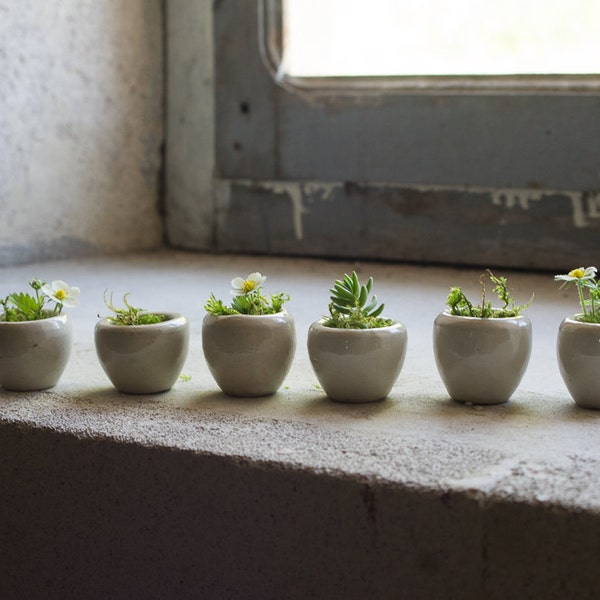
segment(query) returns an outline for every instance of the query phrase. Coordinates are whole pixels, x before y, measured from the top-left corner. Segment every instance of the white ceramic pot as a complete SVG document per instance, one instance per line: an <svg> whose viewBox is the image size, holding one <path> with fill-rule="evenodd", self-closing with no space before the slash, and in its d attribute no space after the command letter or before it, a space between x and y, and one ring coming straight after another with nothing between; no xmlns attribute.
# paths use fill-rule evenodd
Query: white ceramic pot
<svg viewBox="0 0 600 600"><path fill-rule="evenodd" d="M308 351L313 369L325 393L335 401L356 403L377 401L386 398L399 375L404 362L407 345L407 330L402 323L396 322L386 327L370 329L342 329L327 327L322 319L310 325L308 336Z"/></svg>
<svg viewBox="0 0 600 600"><path fill-rule="evenodd" d="M577 321L577 314L564 319L559 327L557 342L557 356L561 375L575 403L579 406L592 409L600 409L600 388L597 377L600 372L600 324Z"/></svg>
<svg viewBox="0 0 600 600"><path fill-rule="evenodd" d="M65 314L44 319L20 322L0 322L0 383L5 389L17 391L31 391L45 389L53 386L57 383L67 364L72 346L72 325L69 316Z"/></svg>
<svg viewBox="0 0 600 600"><path fill-rule="evenodd" d="M250 397L270 395L276 392L283 382L292 364L296 343L294 322L292 317L286 310L275 314L263 315L235 315L215 316L208 313L203 319L202 339L205 358L213 377L223 392L232 396Z"/></svg>
<svg viewBox="0 0 600 600"><path fill-rule="evenodd" d="M127 326L114 324L106 317L97 322L95 329L95 345L99 362L112 383L121 392L133 394L148 394L166 391L173 386L180 374L187 356L189 344L189 323L186 317L177 313L161 313L167 315L167 320L154 324Z"/></svg>
<svg viewBox="0 0 600 600"><path fill-rule="evenodd" d="M506 318L481 318L457 316L445 311L435 319L433 337L435 359L441 377L450 396L457 401L478 404L499 404L508 401L518 386L526 370L531 352L532 328L529 318L524 315Z"/></svg>

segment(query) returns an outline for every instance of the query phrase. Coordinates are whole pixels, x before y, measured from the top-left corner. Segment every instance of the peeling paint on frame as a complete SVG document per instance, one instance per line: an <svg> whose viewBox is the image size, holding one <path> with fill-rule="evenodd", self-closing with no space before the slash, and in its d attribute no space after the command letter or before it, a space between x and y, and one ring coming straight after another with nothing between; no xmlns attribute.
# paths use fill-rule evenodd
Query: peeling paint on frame
<svg viewBox="0 0 600 600"><path fill-rule="evenodd" d="M542 202L546 196L560 196L570 200L572 209L572 221L575 228L590 227L590 220L600 218L600 193L562 190L538 190L511 188L499 189L467 186L459 187L422 185L404 186L400 184L380 183L370 183L372 187L387 189L411 189L421 192L452 192L488 195L493 205L511 210L516 208L527 211L531 208L531 204ZM294 235L297 240L304 240L303 216L310 213L307 202L328 201L336 189L341 189L344 184L340 182L322 182L318 181L298 182L262 181L259 186L277 195L286 195L292 205L293 225ZM257 182L249 180L236 180L237 185L256 187Z"/></svg>
<svg viewBox="0 0 600 600"><path fill-rule="evenodd" d="M520 190L494 190L492 193L492 201L494 205L504 206L509 209L517 207L523 210L529 210L531 202L537 202L542 200L544 196L559 195L569 199L572 206L572 217L573 225L577 228L589 227L590 223L590 219L595 219L600 218L600 194L584 192L572 191L546 190L542 191Z"/></svg>
<svg viewBox="0 0 600 600"><path fill-rule="evenodd" d="M293 224L295 239L300 240L304 239L303 224L303 215L310 213L309 209L305 206L304 199L307 195L312 200L320 200L324 201L328 200L335 189L341 187L341 184L321 182L310 182L306 183L292 182L262 182L262 187L270 191L275 194L287 194L292 204L293 214ZM255 182L248 182L248 184L255 184Z"/></svg>

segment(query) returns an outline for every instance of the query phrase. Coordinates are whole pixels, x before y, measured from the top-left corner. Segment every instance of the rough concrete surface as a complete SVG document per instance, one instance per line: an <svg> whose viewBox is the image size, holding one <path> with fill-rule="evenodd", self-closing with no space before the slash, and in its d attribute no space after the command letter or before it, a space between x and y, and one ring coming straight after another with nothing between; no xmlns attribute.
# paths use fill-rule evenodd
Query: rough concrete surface
<svg viewBox="0 0 600 600"><path fill-rule="evenodd" d="M506 273L517 300L527 300L533 290L537 296L528 313L533 323L534 343L530 367L509 404L493 407L464 406L450 401L438 376L432 352L432 325L452 284L477 296L479 271L277 258L199 255L167 251L158 253L2 268L0 296L22 287L29 277L62 278L82 288L81 305L70 311L75 327L75 352L58 386L40 393L0 393L1 467L5 489L0 505L8 540L15 546L8 591L23 585L35 598L41 578L30 574L42 563L51 589L86 590L86 597L103 597L117 581L134 597L207 594L211 597L337 597L451 598L592 598L600 579L594 560L600 550L600 448L597 444L600 414L575 407L559 375L555 355L556 332L562 317L576 310L575 293L559 289L551 274ZM386 314L404 321L410 338L405 366L388 400L370 405L347 405L330 402L318 386L306 353L307 326L325 313L331 281L352 269L375 278L375 291L386 304ZM298 339L296 358L283 388L272 397L235 400L220 393L203 359L201 341L202 304L211 292L227 300L231 278L257 270L267 275L266 290L290 292ZM192 342L184 373L192 379L178 382L170 392L152 396L125 396L115 391L100 368L93 347L93 327L98 314L106 314L101 295L108 288L147 309L181 311L191 319ZM74 576L55 555L55 543L79 571ZM91 566L100 560L115 579L104 581ZM46 549L34 560L26 558L36 540ZM28 530L28 519L52 533ZM147 573L135 560L137 551L149 567ZM165 556L152 543L178 554ZM95 551L82 540L94 540Z"/></svg>
<svg viewBox="0 0 600 600"><path fill-rule="evenodd" d="M162 228L158 207L163 131L163 45L161 1L155 0L46 2L42 0L0 1L0 141L0 208L3 218L0 234L0 265L26 263L34 260L153 248L161 244Z"/></svg>
<svg viewBox="0 0 600 600"><path fill-rule="evenodd" d="M165 229L170 244L182 248L209 250L214 247L213 232L213 189L215 182L214 140L215 136L212 15L213 3L197 0L171 0L165 4L166 32L168 46L167 53L166 83L168 96L166 122L166 170Z"/></svg>

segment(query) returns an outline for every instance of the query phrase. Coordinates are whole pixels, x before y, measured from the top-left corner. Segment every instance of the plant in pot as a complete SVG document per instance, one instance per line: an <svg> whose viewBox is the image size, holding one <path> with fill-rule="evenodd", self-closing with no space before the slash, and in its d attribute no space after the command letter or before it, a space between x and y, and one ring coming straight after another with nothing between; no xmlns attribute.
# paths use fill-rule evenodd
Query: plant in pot
<svg viewBox="0 0 600 600"><path fill-rule="evenodd" d="M114 305L112 292L108 299L105 291L104 302L113 315L98 320L95 329L95 347L100 364L113 385L121 392L132 394L149 394L167 391L173 386L180 374L187 356L189 344L189 323L186 317L181 314L173 312L149 312L131 305L128 301L128 293L123 298L124 308L119 308Z"/></svg>
<svg viewBox="0 0 600 600"><path fill-rule="evenodd" d="M561 287L573 285L577 289L581 312L565 317L559 327L557 342L557 356L561 375L574 401L578 406L594 409L600 409L600 391L596 378L600 368L600 292L599 283L596 277L597 269L592 266L585 268L581 267L571 270L568 274L555 276L555 280L563 282Z"/></svg>
<svg viewBox="0 0 600 600"><path fill-rule="evenodd" d="M49 284L35 278L29 285L34 293L20 292L10 293L4 300L0 300L2 311L0 318L0 385L6 389L16 391L29 391L40 390L52 387L57 383L68 362L72 346L72 325L68 315L62 313L63 307L73 307L78 304L79 288L58 279Z"/></svg>
<svg viewBox="0 0 600 600"><path fill-rule="evenodd" d="M372 402L385 399L396 381L402 368L407 348L407 329L401 322L381 317L384 307L372 293L373 277L369 278L366 284L361 284L358 275L354 272L336 281L330 291L329 316L322 318L311 325L308 332L308 352L313 369L325 393L335 401L355 403Z"/></svg>
<svg viewBox="0 0 600 600"><path fill-rule="evenodd" d="M230 396L251 397L271 395L279 389L290 369L296 345L295 329L293 318L282 306L290 299L288 294L282 293L264 295L262 286L267 278L256 271L245 278L237 277L231 281L232 302L229 306L211 294L204 307L207 313L203 319L202 338L204 355L211 373L221 390Z"/></svg>
<svg viewBox="0 0 600 600"><path fill-rule="evenodd" d="M503 306L494 308L486 295L486 274L480 276L481 302L478 306L470 302L460 287L452 287L447 299L448 309L438 315L434 322L433 339L435 359L440 375L451 398L460 402L479 404L499 404L508 401L518 386L526 370L531 352L532 328L529 318L521 313L530 305L533 298L526 304L517 305L511 297L506 277L497 277L488 269L487 276L494 286L493 291Z"/></svg>

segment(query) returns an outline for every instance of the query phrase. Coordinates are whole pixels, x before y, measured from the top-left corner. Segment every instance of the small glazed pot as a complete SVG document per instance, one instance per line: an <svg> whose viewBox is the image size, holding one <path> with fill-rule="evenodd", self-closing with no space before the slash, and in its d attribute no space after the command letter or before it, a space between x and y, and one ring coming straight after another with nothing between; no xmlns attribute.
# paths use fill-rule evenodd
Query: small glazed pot
<svg viewBox="0 0 600 600"><path fill-rule="evenodd" d="M597 378L600 371L600 324L577 321L578 315L566 317L559 326L557 342L557 357L561 375L573 400L578 406L591 409L600 409L600 389Z"/></svg>
<svg viewBox="0 0 600 600"><path fill-rule="evenodd" d="M32 391L46 389L56 385L68 362L72 346L72 324L68 315L59 315L33 321L13 322L0 321L0 385L9 391Z"/></svg>
<svg viewBox="0 0 600 600"><path fill-rule="evenodd" d="M279 389L291 367L296 344L295 328L292 316L286 310L275 314L261 315L229 315L217 316L206 314L203 321L202 340L205 358L211 373L221 390L230 396L251 397L271 395Z"/></svg>
<svg viewBox="0 0 600 600"><path fill-rule="evenodd" d="M405 359L407 344L407 329L399 320L388 327L368 329L341 329L324 326L325 319L321 319L310 326L308 334L308 351L313 369L324 391L332 400L351 403L366 403L385 399L399 376Z"/></svg>
<svg viewBox="0 0 600 600"><path fill-rule="evenodd" d="M532 338L532 327L529 318L525 315L503 318L479 318L453 315L445 311L435 319L433 334L434 353L438 371L449 394L455 401L489 405L507 402L517 388L526 370L530 358Z"/></svg>
<svg viewBox="0 0 600 600"><path fill-rule="evenodd" d="M162 313L168 318L161 323L127 326L114 324L106 317L97 322L95 329L95 345L99 362L113 385L121 392L132 394L151 394L168 390L173 386L180 374L187 356L189 344L189 323L186 317L177 313Z"/></svg>

